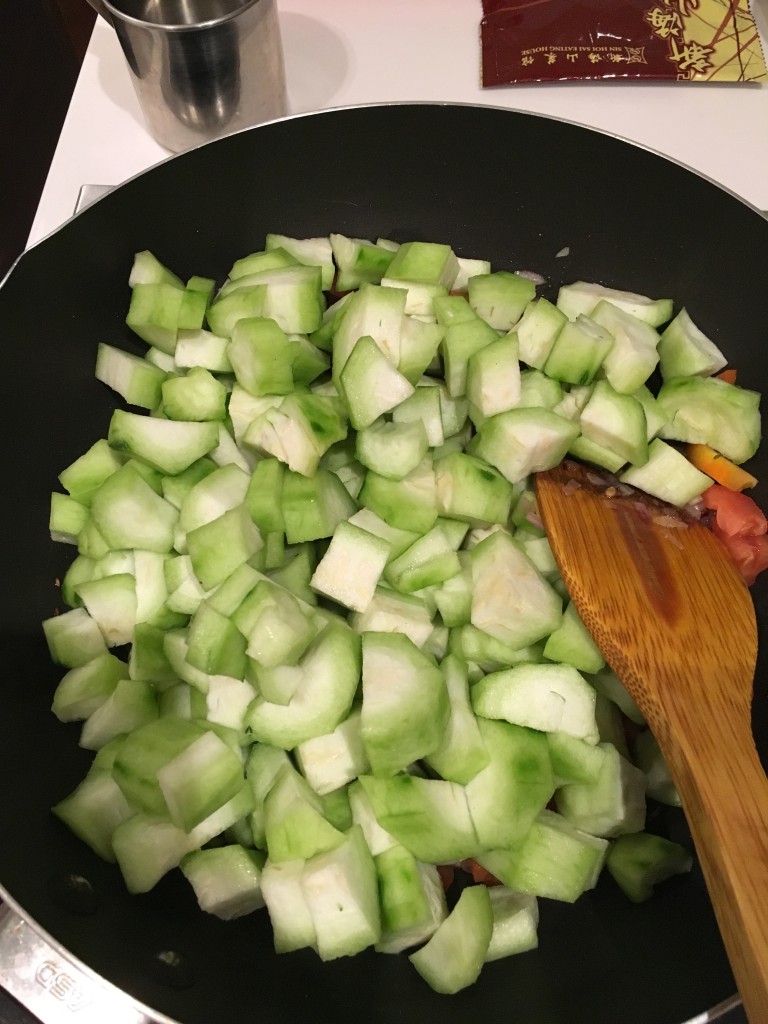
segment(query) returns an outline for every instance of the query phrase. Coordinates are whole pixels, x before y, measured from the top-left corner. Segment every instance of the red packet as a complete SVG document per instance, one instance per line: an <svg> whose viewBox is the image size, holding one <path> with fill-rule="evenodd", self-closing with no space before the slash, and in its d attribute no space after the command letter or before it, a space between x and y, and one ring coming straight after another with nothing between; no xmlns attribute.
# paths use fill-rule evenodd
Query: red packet
<svg viewBox="0 0 768 1024"><path fill-rule="evenodd" d="M626 80L748 82L768 81L762 48L748 0L483 0L484 16L481 25L483 87L506 84L580 80Z"/></svg>

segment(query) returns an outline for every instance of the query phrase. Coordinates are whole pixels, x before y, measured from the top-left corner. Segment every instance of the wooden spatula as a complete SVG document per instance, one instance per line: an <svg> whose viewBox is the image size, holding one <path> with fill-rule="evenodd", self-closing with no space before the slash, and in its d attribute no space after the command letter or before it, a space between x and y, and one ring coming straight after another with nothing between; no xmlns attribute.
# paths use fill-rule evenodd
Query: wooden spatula
<svg viewBox="0 0 768 1024"><path fill-rule="evenodd" d="M750 594L726 550L706 526L688 519L669 506L603 483L600 477L568 461L557 468L536 476L539 510L564 581L581 616L607 660L643 712L658 741L680 795L724 941L748 1017L753 1024L768 1024L768 783L753 742L750 713L757 648L755 613Z"/></svg>

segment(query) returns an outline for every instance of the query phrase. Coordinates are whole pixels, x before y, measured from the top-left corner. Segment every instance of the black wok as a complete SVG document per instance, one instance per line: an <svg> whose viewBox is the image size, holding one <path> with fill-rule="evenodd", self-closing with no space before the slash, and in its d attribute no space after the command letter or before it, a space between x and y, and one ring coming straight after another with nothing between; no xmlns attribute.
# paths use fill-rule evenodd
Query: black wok
<svg viewBox="0 0 768 1024"><path fill-rule="evenodd" d="M154 1009L186 1024L262 1018L277 1024L350 1020L409 1024L518 1021L528 1024L679 1024L732 995L734 986L699 871L671 883L643 907L629 904L608 877L571 907L543 900L539 951L489 965L477 985L450 999L433 994L403 958L371 954L323 965L311 951L275 957L266 912L227 924L200 913L186 881L176 871L145 897L128 897L116 868L102 863L51 816L49 807L76 786L90 758L77 747L78 726L61 726L48 710L60 672L50 663L39 623L60 604L55 582L64 572L72 551L47 539L48 503L59 471L106 431L114 397L92 378L96 346L101 341L142 350L123 323L129 296L127 278L133 252L148 248L179 274L223 277L235 258L260 248L268 230L299 236L343 234L449 242L461 256L490 258L496 269L531 269L545 275L550 298L561 282L583 277L657 296L672 295L727 354L745 386L768 392L768 353L766 349L768 222L737 198L679 165L615 138L555 120L491 108L415 104L338 110L265 125L174 158L119 188L23 256L0 290L0 324L5 372L0 405L6 454L0 503L3 540L2 669L0 676L0 883L26 914L91 968ZM765 655L757 672L755 731L761 754L768 752ZM649 828L690 844L681 813L651 807ZM768 650L768 585L754 587L763 652ZM768 453L765 443L750 468L762 480L755 497L767 507ZM81 898L67 887L72 874L86 878L93 890Z"/></svg>

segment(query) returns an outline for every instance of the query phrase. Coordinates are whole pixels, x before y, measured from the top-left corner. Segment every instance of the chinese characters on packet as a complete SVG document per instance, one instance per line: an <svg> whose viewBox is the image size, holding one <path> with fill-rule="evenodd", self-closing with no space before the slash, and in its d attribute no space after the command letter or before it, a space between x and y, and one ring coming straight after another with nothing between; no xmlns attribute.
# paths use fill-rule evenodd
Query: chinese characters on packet
<svg viewBox="0 0 768 1024"><path fill-rule="evenodd" d="M627 47L621 48L597 47L599 48L558 46L553 48L540 47L530 50L521 51L521 62L523 66L531 66L539 53L548 65L555 65L560 59L573 63L585 59L594 65L603 62L616 64L627 63L646 63L644 52L644 47Z"/></svg>
<svg viewBox="0 0 768 1024"><path fill-rule="evenodd" d="M668 41L670 51L669 59L677 64L680 71L687 71L691 69L696 72L703 73L713 67L709 57L714 51L714 47L702 45L694 41L686 42L684 19L691 17L693 12L699 8L699 0L663 0L664 7L657 6L645 12L645 19L658 37Z"/></svg>

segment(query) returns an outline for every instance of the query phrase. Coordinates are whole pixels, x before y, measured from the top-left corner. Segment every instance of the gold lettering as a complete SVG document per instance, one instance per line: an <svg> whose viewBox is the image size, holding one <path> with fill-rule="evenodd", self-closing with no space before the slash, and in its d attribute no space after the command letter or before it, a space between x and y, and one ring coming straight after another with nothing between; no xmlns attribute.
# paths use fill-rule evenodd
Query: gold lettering
<svg viewBox="0 0 768 1024"><path fill-rule="evenodd" d="M713 48L703 46L696 42L685 43L682 47L678 47L676 39L670 38L670 59L677 64L680 71L690 70L702 73L712 66L707 57L713 53Z"/></svg>

